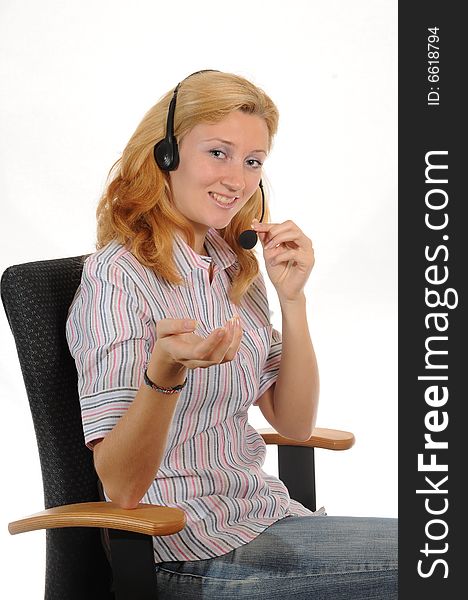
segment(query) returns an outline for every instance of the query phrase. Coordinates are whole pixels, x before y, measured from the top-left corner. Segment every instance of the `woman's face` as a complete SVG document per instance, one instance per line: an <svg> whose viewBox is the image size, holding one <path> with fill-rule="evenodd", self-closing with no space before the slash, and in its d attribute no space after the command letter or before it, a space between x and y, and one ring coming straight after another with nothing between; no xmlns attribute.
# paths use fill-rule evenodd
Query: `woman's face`
<svg viewBox="0 0 468 600"><path fill-rule="evenodd" d="M266 160L269 138L268 129L265 121L261 117L235 110L222 120L214 124L202 123L197 125L184 136L179 144L180 163L177 169L169 173L175 206L193 225L199 252L201 252L205 235L210 226L219 229L224 228L246 203L258 187L262 171L262 164Z"/></svg>

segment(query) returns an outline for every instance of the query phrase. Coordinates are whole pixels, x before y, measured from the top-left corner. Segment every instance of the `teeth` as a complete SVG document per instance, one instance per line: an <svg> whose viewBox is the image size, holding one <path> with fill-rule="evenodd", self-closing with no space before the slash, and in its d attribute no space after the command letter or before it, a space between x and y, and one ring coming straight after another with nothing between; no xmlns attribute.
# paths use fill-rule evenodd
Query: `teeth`
<svg viewBox="0 0 468 600"><path fill-rule="evenodd" d="M224 204L230 204L238 197L231 198L224 196L222 196L213 192L209 192L212 196L214 198L218 201Z"/></svg>

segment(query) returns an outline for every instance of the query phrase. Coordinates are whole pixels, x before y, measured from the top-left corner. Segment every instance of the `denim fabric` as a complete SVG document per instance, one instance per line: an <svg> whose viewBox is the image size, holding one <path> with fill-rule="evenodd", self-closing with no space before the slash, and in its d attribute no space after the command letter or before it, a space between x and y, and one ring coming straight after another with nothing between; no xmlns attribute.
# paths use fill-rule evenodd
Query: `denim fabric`
<svg viewBox="0 0 468 600"><path fill-rule="evenodd" d="M398 567L397 560L398 520L394 518L313 516L288 516L272 524L254 540L220 557L196 561L173 561L156 563L159 600L195 600L204 599L243 600L392 600L398 597Z"/></svg>

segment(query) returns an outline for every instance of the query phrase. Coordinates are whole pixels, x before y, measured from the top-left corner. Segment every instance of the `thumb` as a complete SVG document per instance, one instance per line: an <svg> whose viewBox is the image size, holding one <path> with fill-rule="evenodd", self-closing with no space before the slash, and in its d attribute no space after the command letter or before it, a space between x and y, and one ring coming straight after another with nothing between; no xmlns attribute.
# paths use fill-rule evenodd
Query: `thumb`
<svg viewBox="0 0 468 600"><path fill-rule="evenodd" d="M157 332L157 337L165 337L171 335L190 332L195 330L197 324L196 320L187 318L183 319L179 319L165 318L158 321L156 326Z"/></svg>

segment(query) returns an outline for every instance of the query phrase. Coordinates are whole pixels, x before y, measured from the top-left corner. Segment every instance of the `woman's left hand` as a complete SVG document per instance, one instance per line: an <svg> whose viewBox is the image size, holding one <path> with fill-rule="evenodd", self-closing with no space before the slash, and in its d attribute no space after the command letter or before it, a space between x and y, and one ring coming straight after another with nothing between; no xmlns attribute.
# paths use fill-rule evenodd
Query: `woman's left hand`
<svg viewBox="0 0 468 600"><path fill-rule="evenodd" d="M314 252L312 242L293 221L289 220L279 224L269 223L261 223L255 219L251 225L262 243L266 269L269 277L277 292L280 300L295 301L303 295L304 288L314 265Z"/></svg>

